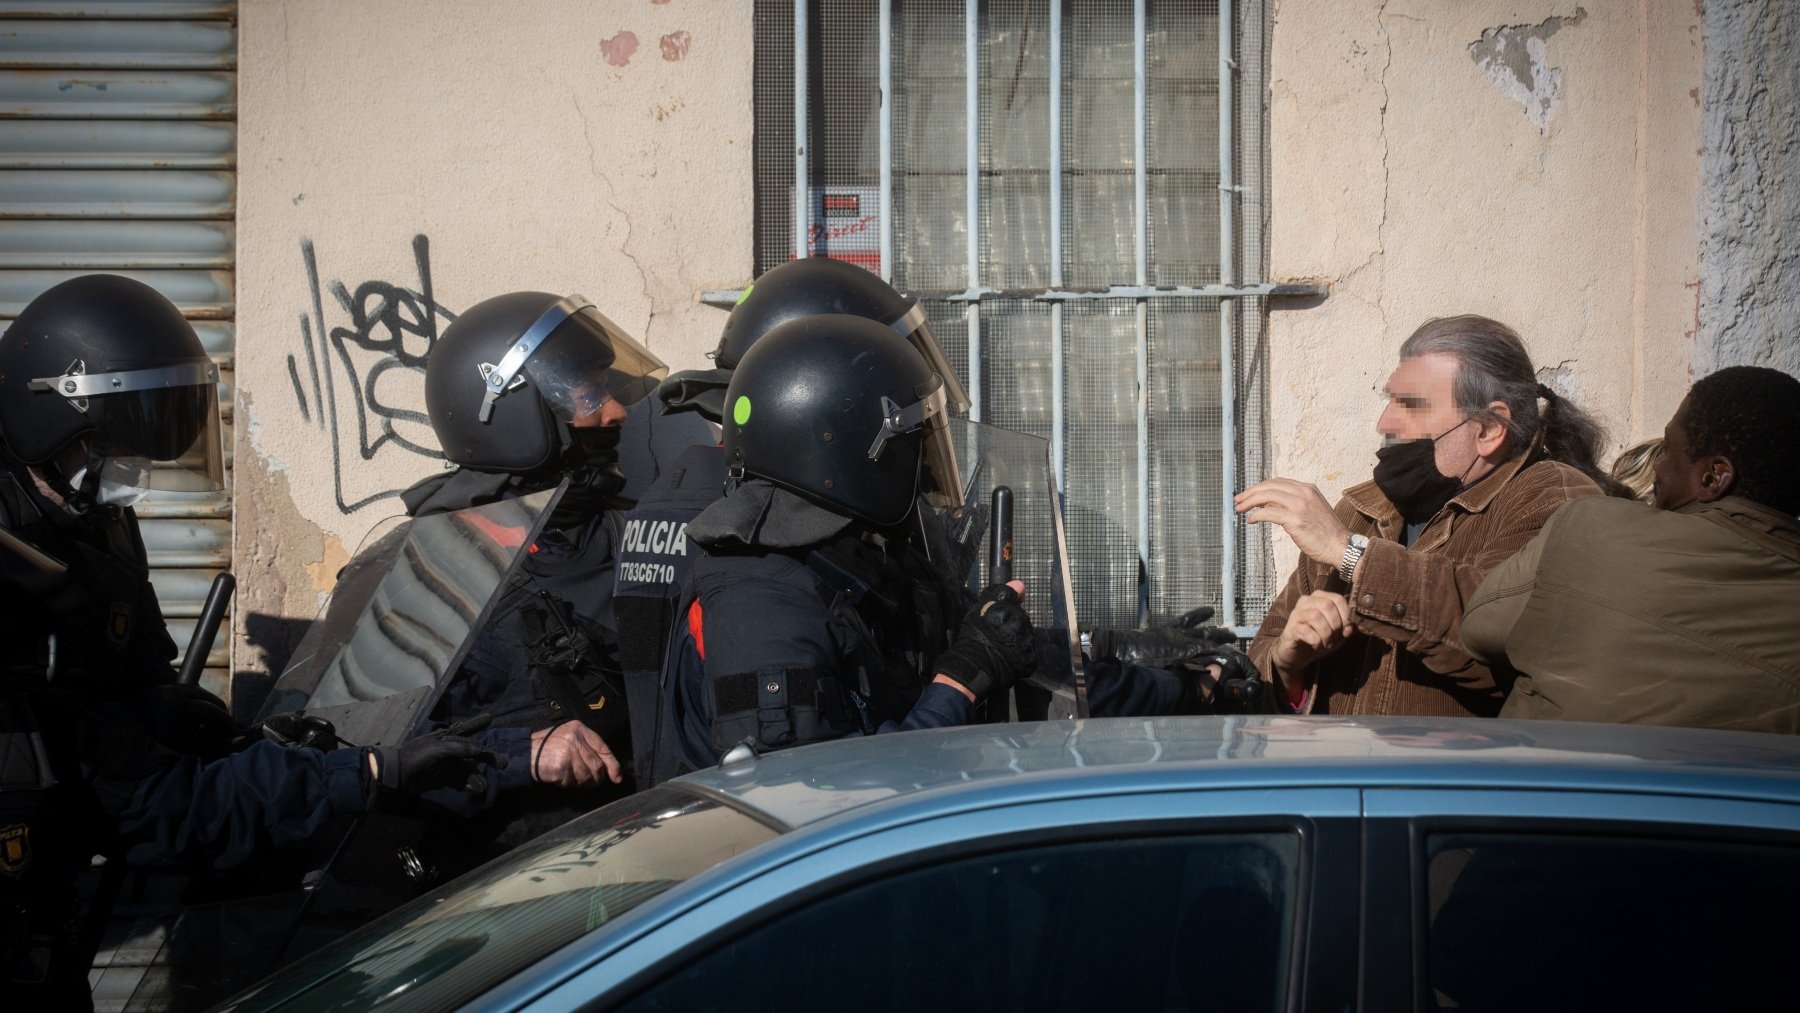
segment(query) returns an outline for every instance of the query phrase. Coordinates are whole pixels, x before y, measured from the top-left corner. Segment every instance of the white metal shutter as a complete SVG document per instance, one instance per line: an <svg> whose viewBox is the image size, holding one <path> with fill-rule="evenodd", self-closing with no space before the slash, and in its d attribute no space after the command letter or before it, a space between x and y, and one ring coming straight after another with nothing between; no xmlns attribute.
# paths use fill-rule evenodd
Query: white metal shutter
<svg viewBox="0 0 1800 1013"><path fill-rule="evenodd" d="M192 0L0 0L0 325L10 321L39 292L70 277L99 272L127 275L152 285L180 306L221 368L221 399L225 414L225 452L231 454L236 107L236 2ZM209 495L158 494L138 507L157 590L173 636L184 649L214 575L230 564L231 505L228 492ZM208 658L205 684L216 693L225 693L231 638L226 628Z"/></svg>

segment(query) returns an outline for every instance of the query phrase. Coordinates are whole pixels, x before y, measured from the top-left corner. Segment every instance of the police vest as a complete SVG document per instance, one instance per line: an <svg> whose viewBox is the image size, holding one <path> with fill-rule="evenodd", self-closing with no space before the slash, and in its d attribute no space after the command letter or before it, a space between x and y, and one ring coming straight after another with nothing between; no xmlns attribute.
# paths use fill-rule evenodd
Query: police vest
<svg viewBox="0 0 1800 1013"><path fill-rule="evenodd" d="M623 513L609 509L597 517L573 540L546 534L530 547L519 569L497 602L491 618L470 649L470 656L492 671L504 672L506 683L485 706L499 723L543 728L565 717L583 717L556 713L551 704L565 694L553 692L550 687L534 685L529 658L533 637L524 614L543 591L551 594L572 616L600 655L593 659L602 670L616 671L616 619L612 605L614 552L623 526ZM460 712L451 694L441 717L455 719L474 715ZM596 686L585 683L571 688L575 696L591 698ZM626 707L625 700L590 700L603 706Z"/></svg>
<svg viewBox="0 0 1800 1013"><path fill-rule="evenodd" d="M806 552L803 559L777 552L744 556L713 557L677 601L677 617L666 663L652 779L658 782L696 768L747 738L765 751L872 732L888 721L902 721L932 677L931 666L948 642L946 607L954 603L942 582L929 576L928 563L904 546L896 559L852 537ZM755 595L757 585L797 587L801 595L773 595L733 617L733 622L753 621L757 632L785 638L827 628L838 630L843 654L827 667L783 668L742 648L752 631L709 625L698 600L705 582L727 574L735 593Z"/></svg>
<svg viewBox="0 0 1800 1013"><path fill-rule="evenodd" d="M617 554L617 567L612 588L614 612L617 617L619 660L629 698L638 702L632 708L633 769L639 772L639 787L647 786L643 773L651 769L664 658L675 623L675 605L699 549L686 534L687 524L708 506L722 498L727 469L724 451L721 446L696 445L685 448L625 516Z"/></svg>
<svg viewBox="0 0 1800 1013"><path fill-rule="evenodd" d="M110 848L107 813L82 771L81 717L86 704L171 680L175 648L149 584L141 539L131 510L120 511L116 522L100 527L50 514L8 473L0 473L0 526L68 567L65 573L51 576L0 546L0 614L5 614L9 632L0 648L0 992L19 1008L48 1008L85 989L86 968L78 965L76 879L93 854Z"/></svg>

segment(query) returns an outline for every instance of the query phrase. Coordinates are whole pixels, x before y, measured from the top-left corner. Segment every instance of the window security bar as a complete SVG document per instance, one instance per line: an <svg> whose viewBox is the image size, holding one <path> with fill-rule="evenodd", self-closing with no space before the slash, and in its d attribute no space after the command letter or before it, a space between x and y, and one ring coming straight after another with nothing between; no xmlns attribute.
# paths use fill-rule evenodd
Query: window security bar
<svg viewBox="0 0 1800 1013"><path fill-rule="evenodd" d="M905 290L907 294L921 301L972 302L987 300L1029 300L1056 304L1074 301L1136 299L1146 300L1212 298L1227 300L1264 297L1291 298L1322 298L1330 295L1330 283L1306 281L1239 285L1176 286L1120 286L1084 288L978 288L958 290ZM699 300L703 304L728 310L735 305L744 289L709 289L700 293Z"/></svg>
<svg viewBox="0 0 1800 1013"><path fill-rule="evenodd" d="M1163 300L1216 299L1221 502L1218 506L1220 621L1235 627L1244 617L1239 616L1238 539L1243 535L1230 498L1240 482L1237 334L1251 316L1236 300L1248 298L1320 299L1330 295L1329 285L1309 280L1247 285L1235 250L1240 228L1256 221L1239 218L1238 202L1255 191L1240 174L1237 37L1240 12L1248 25L1263 26L1257 11L1239 12L1237 0L1217 3L1217 164L1212 186L1217 192L1218 282L1198 285L1155 285L1152 242L1151 45L1164 37L1151 27L1151 0L1133 0L1129 6L1130 46L1129 227L1123 267L1134 283L1087 287L1066 284L1065 267L1066 173L1095 171L1071 169L1064 150L1065 34L1069 0L1049 0L1044 17L1050 46L1047 56L1048 165L1016 171L1047 175L1048 286L1010 287L988 284L1006 273L984 260L984 244L1005 239L984 219L983 100L987 98L983 77L985 4L967 0L944 6L961 14L964 134L960 241L967 265L962 289L901 287L912 297L941 306L961 304L965 325L970 416L981 420L989 356L1006 357L1007 348L983 348L1010 333L985 303L1036 303L1048 310L1049 389L1055 392L1047 419L1054 475L1063 489L1072 450L1063 394L1071 380L1066 368L1074 316L1103 301L1134 304L1121 338L1134 344L1135 397L1126 394L1120 450L1135 446L1135 547L1139 562L1139 616L1148 619L1153 525L1152 464L1153 315ZM892 0L877 0L864 15L877 23L871 41L877 69L873 106L879 155L872 168L880 215L866 265L891 282L904 273L895 230L903 167L898 164L896 91L905 97L897 38L903 9ZM833 17L834 0L792 0L793 234L791 255L810 252L818 155L814 145L836 143L814 135L814 108L831 97L808 93L816 46L810 22L821 5ZM699 301L722 308L733 306L742 290L707 290ZM937 169L907 170L907 180L944 171Z"/></svg>

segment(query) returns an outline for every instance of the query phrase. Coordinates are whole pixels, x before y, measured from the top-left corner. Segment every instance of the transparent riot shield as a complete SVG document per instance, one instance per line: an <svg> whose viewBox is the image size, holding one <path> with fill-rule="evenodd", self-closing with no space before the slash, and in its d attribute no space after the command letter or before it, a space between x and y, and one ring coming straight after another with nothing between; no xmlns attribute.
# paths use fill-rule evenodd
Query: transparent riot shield
<svg viewBox="0 0 1800 1013"><path fill-rule="evenodd" d="M955 458L954 477L934 476L939 488L961 488L960 502L947 503L935 496L920 504L920 522L926 549L934 565L954 583L976 590L995 580L995 490L1006 488L1011 507L1011 545L1009 578L1023 581L1027 589L1025 606L1040 637L1037 671L1018 687L1008 713L994 715L1001 719L1065 719L1087 716L1086 694L1060 499L1050 465L1049 444L1043 438L952 417L947 428Z"/></svg>
<svg viewBox="0 0 1800 1013"><path fill-rule="evenodd" d="M371 533L339 580L262 707L257 720L295 712L329 720L345 746L389 745L405 740L418 729L485 624L563 491L562 487L455 512L409 519ZM233 881L187 885L189 877L171 871L149 873L146 880L182 894L150 932L150 959L138 958L127 1011L201 1009L404 900L426 884L415 880L414 842L423 831L416 822L379 812L340 818L294 852L270 856L264 868L234 875Z"/></svg>
<svg viewBox="0 0 1800 1013"><path fill-rule="evenodd" d="M310 627L261 708L257 721L297 711L332 722L342 742L362 746L394 744L410 736L429 711L449 676L455 672L563 490L558 488L453 512L410 519L367 542L340 577L327 604Z"/></svg>

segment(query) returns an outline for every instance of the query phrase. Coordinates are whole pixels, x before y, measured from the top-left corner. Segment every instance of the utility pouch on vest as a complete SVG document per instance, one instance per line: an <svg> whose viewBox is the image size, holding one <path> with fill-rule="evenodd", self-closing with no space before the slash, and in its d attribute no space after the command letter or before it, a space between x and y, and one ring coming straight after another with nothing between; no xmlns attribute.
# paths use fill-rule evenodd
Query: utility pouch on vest
<svg viewBox="0 0 1800 1013"><path fill-rule="evenodd" d="M851 727L837 680L822 669L763 668L758 671L725 676L711 682L715 716L712 728L713 748L722 753L751 735L764 747L778 748L843 737Z"/></svg>

